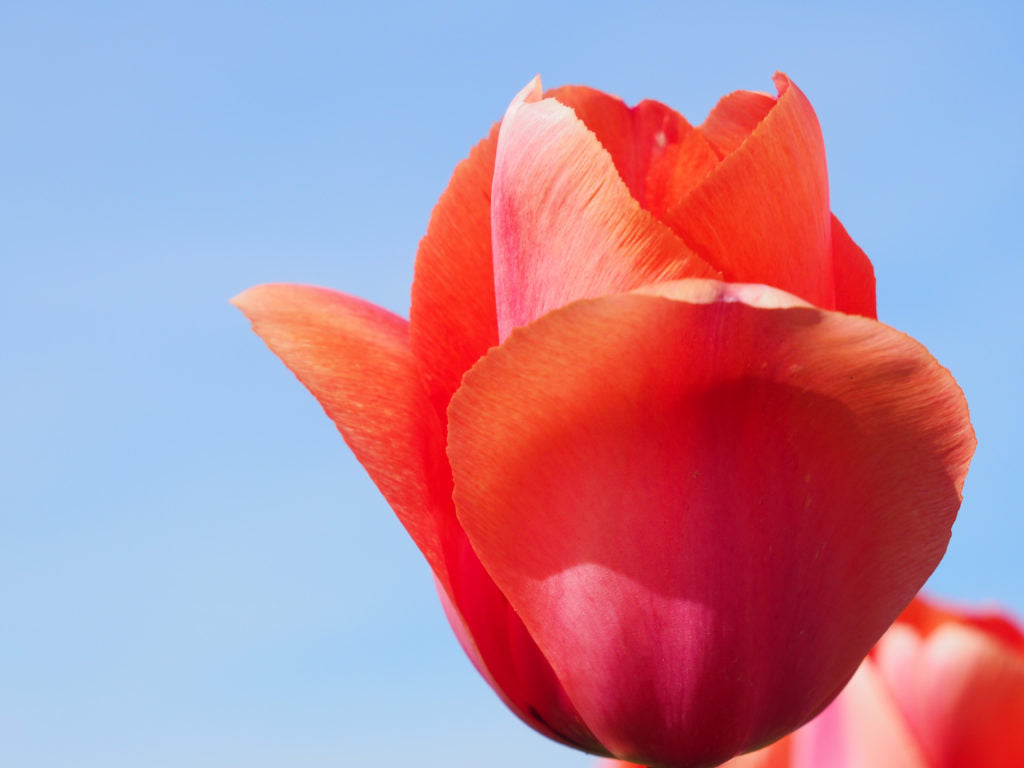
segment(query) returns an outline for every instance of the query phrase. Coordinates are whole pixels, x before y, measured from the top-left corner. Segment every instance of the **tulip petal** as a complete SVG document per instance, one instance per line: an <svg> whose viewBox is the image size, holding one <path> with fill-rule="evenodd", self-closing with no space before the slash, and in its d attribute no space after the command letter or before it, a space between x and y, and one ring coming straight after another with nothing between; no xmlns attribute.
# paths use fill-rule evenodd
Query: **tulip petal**
<svg viewBox="0 0 1024 768"><path fill-rule="evenodd" d="M787 768L931 768L937 768L924 758L878 671L872 663L866 661L860 668L838 698L815 719L787 739L791 744L792 759ZM727 768L740 768L729 763Z"/></svg>
<svg viewBox="0 0 1024 768"><path fill-rule="evenodd" d="M583 724L551 669L520 620L480 564L457 523L451 499L451 476L444 450L444 431L422 387L408 340L408 323L390 312L356 298L326 289L295 285L265 285L250 289L232 300L251 321L256 332L319 401L423 553L445 593L442 600L454 630L476 666L515 713L534 728L556 740L599 753L605 752Z"/></svg>
<svg viewBox="0 0 1024 768"><path fill-rule="evenodd" d="M959 606L944 607L931 598L925 598L919 595L900 615L898 621L914 628L919 636L926 637L947 623L961 624L972 627L998 640L1024 657L1024 633L1018 628L1010 617L997 609L965 609Z"/></svg>
<svg viewBox="0 0 1024 768"><path fill-rule="evenodd" d="M839 220L833 215L831 219L831 236L835 283L836 310L850 314L857 314L872 318L877 318L876 297L876 284L873 266L865 253L851 238Z"/></svg>
<svg viewBox="0 0 1024 768"><path fill-rule="evenodd" d="M648 283L683 277L717 277L717 273L690 251L670 230L637 204L616 170L612 158L570 108L553 99L541 99L539 78L524 89L512 102L501 124L495 163L491 216L499 339L505 339L511 330L571 301L632 289Z"/></svg>
<svg viewBox="0 0 1024 768"><path fill-rule="evenodd" d="M879 668L928 760L929 768L955 768L969 764L989 768L1016 768L1024 763L1024 659L1019 650L1003 642L1000 638L968 623L945 622L923 638L907 625L897 624L886 634L875 653Z"/></svg>
<svg viewBox="0 0 1024 768"><path fill-rule="evenodd" d="M733 759L723 764L722 768L930 768L923 758L897 707L873 664L865 663L858 670L840 695L817 717L797 731L762 749Z"/></svg>
<svg viewBox="0 0 1024 768"><path fill-rule="evenodd" d="M482 566L463 531L457 524L451 526L445 545L445 553L451 577L450 600L442 594L442 602L451 625L463 648L473 663L510 709L533 728L555 740L588 752L604 755L609 754L583 721L548 662L523 624L522 620Z"/></svg>
<svg viewBox="0 0 1024 768"><path fill-rule="evenodd" d="M467 544L465 548L467 558L472 558L474 566L470 572L462 571L456 580L457 588L465 610L460 610L438 580L438 592L445 614L461 646L475 668L510 710L537 731L560 743L596 754L608 754L582 721L550 667L514 612L478 562ZM474 620L472 628L465 615Z"/></svg>
<svg viewBox="0 0 1024 768"><path fill-rule="evenodd" d="M251 321L255 332L309 390L325 410L428 561L437 578L448 588L450 582L443 552L443 523L436 510L450 504L450 475L445 465L443 428L427 400L409 344L407 321L387 311L357 298L326 289L300 285L277 284L253 287L231 300Z"/></svg>
<svg viewBox="0 0 1024 768"><path fill-rule="evenodd" d="M828 310L836 307L831 236L831 222L824 145L817 119L807 98L782 74L775 76L780 95L776 104L740 145L720 162L703 183L663 216L663 220L702 258L721 271L726 281L772 285Z"/></svg>
<svg viewBox="0 0 1024 768"><path fill-rule="evenodd" d="M721 157L731 154L747 139L761 121L776 104L776 99L765 93L746 91L736 91L723 97L712 110L704 122L697 129Z"/></svg>
<svg viewBox="0 0 1024 768"><path fill-rule="evenodd" d="M550 90L546 94L571 108L609 153L620 176L637 202L657 217L684 198L687 193L701 182L718 162L719 157L704 137L678 112L657 101L646 100L631 108L618 98L592 88L581 86L566 86Z"/></svg>
<svg viewBox="0 0 1024 768"><path fill-rule="evenodd" d="M498 128L497 124L456 168L448 186L435 207L417 255L410 313L410 337L412 349L419 361L422 380L430 398L442 419L452 394L457 388L463 375L497 340L491 243L490 200Z"/></svg>
<svg viewBox="0 0 1024 768"><path fill-rule="evenodd" d="M792 734L764 748L736 757L722 764L722 768L798 768L792 761L792 746L793 738ZM829 762L815 768L822 768L826 765L830 768L835 767Z"/></svg>
<svg viewBox="0 0 1024 768"><path fill-rule="evenodd" d="M481 561L524 622L594 735L619 758L647 764L711 764L779 737L809 719L841 688L872 645L933 570L945 549L974 441L962 395L950 375L915 341L874 321L798 305L764 286L739 287L686 279L676 283L676 300L632 293L573 303L521 329L469 371L449 408L449 445L458 517Z"/></svg>

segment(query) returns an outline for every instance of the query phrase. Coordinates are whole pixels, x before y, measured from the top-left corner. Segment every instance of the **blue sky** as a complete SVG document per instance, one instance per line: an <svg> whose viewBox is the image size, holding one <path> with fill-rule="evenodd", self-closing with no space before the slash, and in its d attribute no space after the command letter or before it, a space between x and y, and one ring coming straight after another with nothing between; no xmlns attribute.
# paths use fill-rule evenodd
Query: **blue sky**
<svg viewBox="0 0 1024 768"><path fill-rule="evenodd" d="M1019 209L1024 197L1024 17L1015 3L807 4L595 2L586 6L380 3L357 9L337 3L141 2L7 2L0 5L0 343L4 389L0 451L0 764L23 766L246 766L573 766L591 762L536 735L507 713L461 654L441 615L426 565L319 408L253 335L227 298L266 280L314 283L343 289L405 314L417 242L452 169L529 78L540 71L547 85L585 82L633 101L657 97L698 122L720 96L739 87L770 91L773 70L785 70L815 104L828 148L833 208L876 264L880 319L922 340L961 381L980 442L948 555L929 585L934 593L967 600L995 600L1024 616L1019 436L1024 430Z"/></svg>

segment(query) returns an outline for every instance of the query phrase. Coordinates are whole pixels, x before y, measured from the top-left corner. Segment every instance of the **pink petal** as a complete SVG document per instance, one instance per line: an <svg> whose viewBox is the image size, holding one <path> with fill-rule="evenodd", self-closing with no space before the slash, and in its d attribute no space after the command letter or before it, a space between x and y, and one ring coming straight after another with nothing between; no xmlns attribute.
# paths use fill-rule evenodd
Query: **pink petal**
<svg viewBox="0 0 1024 768"><path fill-rule="evenodd" d="M540 99L540 80L535 80L513 100L501 125L495 167L491 215L499 338L557 307L577 299L624 291L652 282L690 276L714 276L716 272L694 256L663 224L641 208L617 173L612 158L571 110L553 99Z"/></svg>
<svg viewBox="0 0 1024 768"><path fill-rule="evenodd" d="M710 175L681 202L666 212L662 219L703 259L721 271L726 281L772 285L793 294L825 309L836 308L827 175L824 146L818 122L807 98L782 74L775 76L780 95L775 105L740 145L720 162Z"/></svg>
<svg viewBox="0 0 1024 768"><path fill-rule="evenodd" d="M934 768L922 755L900 712L873 663L866 660L836 700L811 722L789 737L792 756L788 768ZM741 768L728 763L728 768Z"/></svg>
<svg viewBox="0 0 1024 768"><path fill-rule="evenodd" d="M762 749L736 757L722 764L723 768L793 768L792 761L792 734ZM822 764L819 768L831 768L831 764Z"/></svg>
<svg viewBox="0 0 1024 768"><path fill-rule="evenodd" d="M969 623L944 622L923 638L908 625L898 624L883 638L875 652L878 665L911 730L918 740L931 768L956 768L969 765L979 768L1016 768L1024 763L1024 654L1000 638Z"/></svg>
<svg viewBox="0 0 1024 768"><path fill-rule="evenodd" d="M449 408L449 446L458 515L480 559L521 617L594 735L619 758L662 765L711 764L779 737L809 719L841 688L866 652L934 569L945 548L974 441L962 395L950 376L918 343L874 321L800 306L762 286L720 286L710 293L707 281L679 281L676 296L696 303L633 293L574 303L522 328L470 370Z"/></svg>

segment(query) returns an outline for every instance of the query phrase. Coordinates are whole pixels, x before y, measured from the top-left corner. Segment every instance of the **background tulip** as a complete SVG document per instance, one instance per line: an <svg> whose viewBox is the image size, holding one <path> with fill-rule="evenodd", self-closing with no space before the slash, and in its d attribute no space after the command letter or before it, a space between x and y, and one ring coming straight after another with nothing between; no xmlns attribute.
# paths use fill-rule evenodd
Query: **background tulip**
<svg viewBox="0 0 1024 768"><path fill-rule="evenodd" d="M302 286L259 286L234 300L269 346L316 396L401 519L432 567L447 615L471 660L512 710L541 733L584 750L664 766L712 765L777 738L815 716L843 686L859 661L931 573L944 551L974 443L963 397L951 377L919 343L875 321L871 264L829 211L823 143L812 108L795 85L777 75L778 98L743 91L726 96L697 129L665 105L647 101L631 109L611 96L583 87L557 89L542 99L538 80L516 96L502 121L459 167L435 211L417 259L409 322L348 295Z"/></svg>

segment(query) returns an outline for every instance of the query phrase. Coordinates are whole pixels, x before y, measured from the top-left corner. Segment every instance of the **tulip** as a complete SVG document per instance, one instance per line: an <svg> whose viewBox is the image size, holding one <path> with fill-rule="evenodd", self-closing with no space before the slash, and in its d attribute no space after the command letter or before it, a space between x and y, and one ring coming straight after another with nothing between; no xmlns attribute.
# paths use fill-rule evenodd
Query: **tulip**
<svg viewBox="0 0 1024 768"><path fill-rule="evenodd" d="M632 106L589 87L558 88L543 96L538 78L515 97L502 120L456 169L418 249L409 322L352 296L309 286L267 284L234 299L258 333L322 405L426 557L447 616L470 660L514 713L538 731L569 746L654 766L708 766L775 740L812 718L840 691L866 653L914 595L944 554L974 444L965 401L951 376L918 342L876 321L872 264L830 212L822 136L808 99L783 75L776 75L778 97L740 91L724 97L698 128L658 101Z"/></svg>

